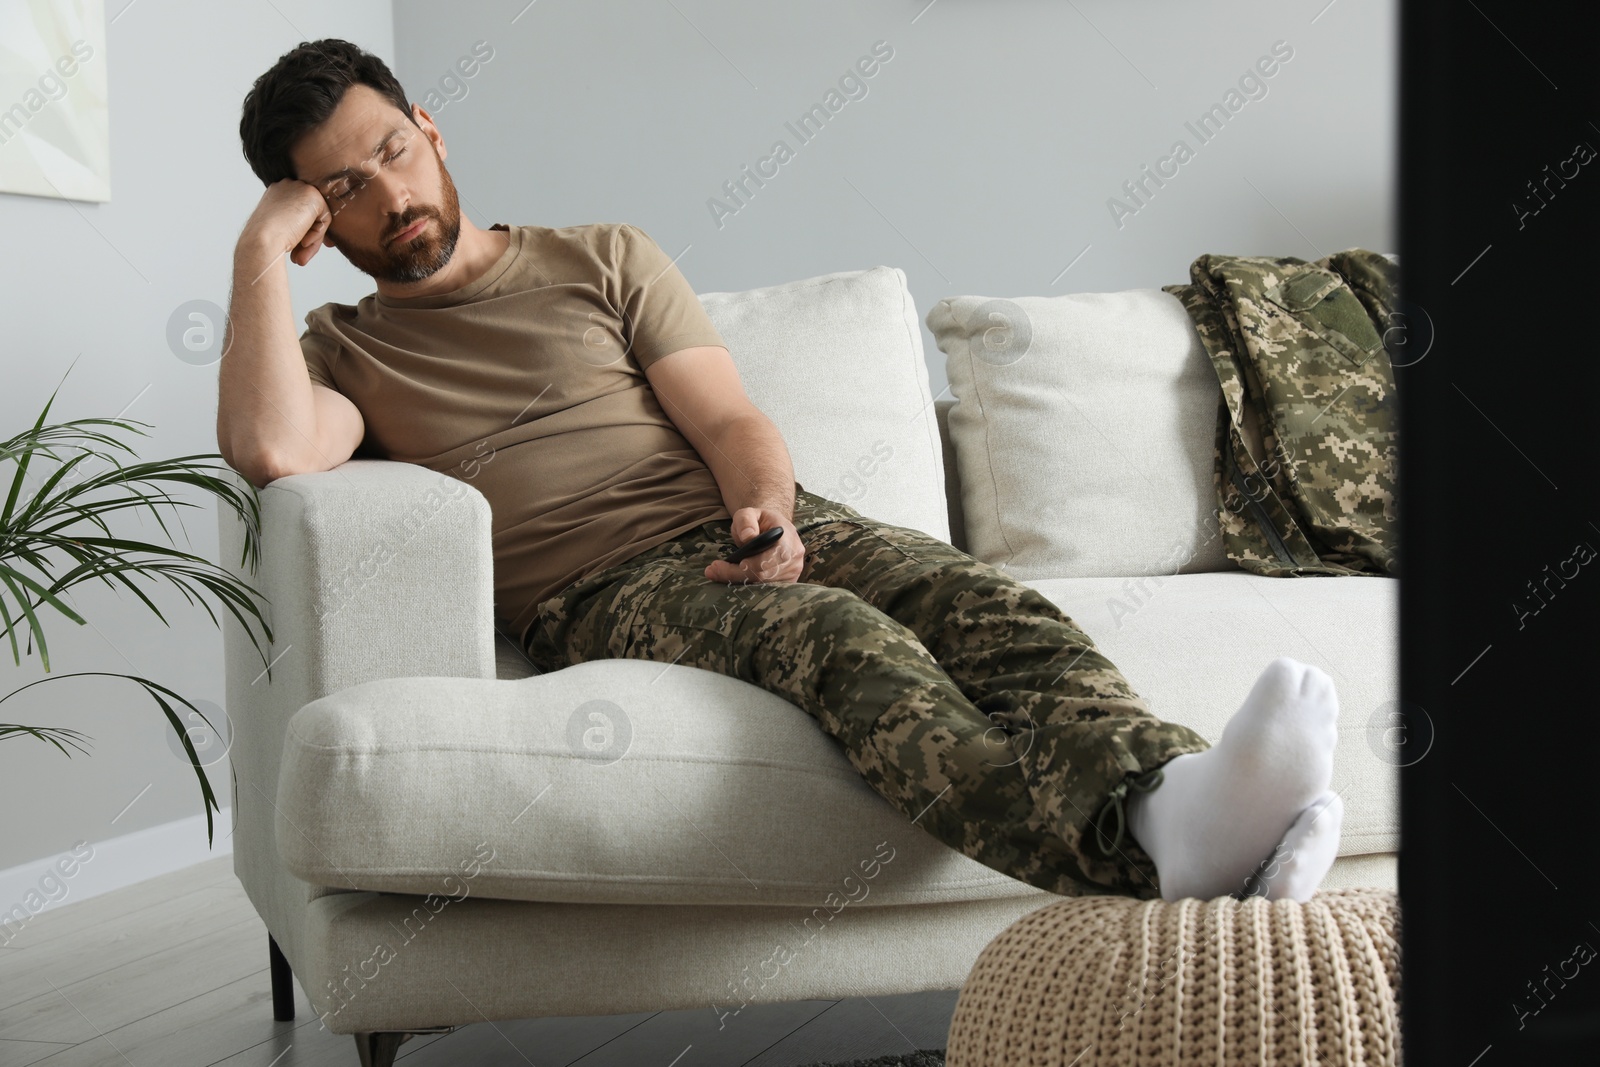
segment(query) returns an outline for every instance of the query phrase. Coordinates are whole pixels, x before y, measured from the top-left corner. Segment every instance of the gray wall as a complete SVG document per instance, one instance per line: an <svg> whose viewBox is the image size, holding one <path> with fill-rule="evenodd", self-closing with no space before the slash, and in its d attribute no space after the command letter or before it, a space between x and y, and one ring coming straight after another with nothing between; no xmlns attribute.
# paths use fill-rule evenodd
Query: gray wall
<svg viewBox="0 0 1600 1067"><path fill-rule="evenodd" d="M1114 3L1109 0L825 0L781 5L692 0L589 3L515 0L395 1L398 74L414 100L433 89L447 104L435 115L451 153L448 164L472 221L564 225L616 219L643 227L672 256L698 291L739 290L881 264L904 268L920 316L949 294L1015 296L1152 287L1186 281L1188 264L1202 252L1316 257L1351 246L1393 251L1395 5L1391 0ZM1184 126L1222 98L1279 39L1294 52L1204 145ZM808 144L787 130L882 39L894 53L872 76L839 90L846 102ZM1106 204L1182 138L1195 154L1119 228ZM706 203L783 139L795 153L736 213L717 223ZM440 83L479 39L495 52L451 101ZM942 358L923 325L933 392L946 386Z"/></svg>
<svg viewBox="0 0 1600 1067"><path fill-rule="evenodd" d="M0 439L31 427L55 387L61 386L47 421L116 416L147 421L146 434L122 434L145 460L215 452L217 365L199 366L178 359L166 341L168 318L181 305L197 298L227 307L233 243L263 189L242 158L237 132L242 98L256 76L304 38L345 35L392 60L393 17L388 0L345 0L333 10L312 0L260 0L223 4L193 0L106 0L112 197L102 204L0 194L0 288L5 388L0 390ZM0 740L0 870L65 851L79 838L93 843L202 812L194 771L170 750L161 711L132 681L89 676L51 680L0 704L0 721L69 727L93 736L92 754L68 758L32 738ZM45 612L52 671L43 672L36 647L17 667L7 641L0 641L0 696L39 678L89 670L146 676L196 702L223 703L221 636L204 610L167 586L140 583L172 625L164 627L133 593L96 582L78 586L71 600L89 626ZM293 282L299 314L326 300L353 300L371 289L340 257L320 254ZM210 506L179 509L182 531L163 513L179 548L216 560L216 514ZM158 524L127 519L111 528L129 538L162 539ZM229 772L225 761L209 771L221 804L229 805ZM16 466L4 462L0 474L7 491ZM205 505L207 495L179 492L181 498Z"/></svg>
<svg viewBox="0 0 1600 1067"><path fill-rule="evenodd" d="M1157 286L1186 280L1188 263L1202 251L1312 257L1349 247L1393 251L1395 4L1390 0L1208 3L1015 0L822 0L785 6L717 0L537 0L395 1L347 0L335 9L305 0L211 4L190 0L108 0L113 201L101 206L0 195L7 388L0 395L0 436L30 423L75 356L52 419L125 414L156 424L139 449L146 458L214 451L216 370L179 361L165 341L169 315L193 298L226 305L231 244L261 191L237 150L238 105L251 79L302 38L344 35L392 60L411 97L432 110L450 148L449 165L472 221L563 225L615 220L641 225L674 257L698 291L737 290L885 263L905 269L920 315L948 294L1038 295ZM123 682L89 677L49 683L0 706L0 720L73 726L96 736L96 755L67 760L33 741L0 744L1 868L199 812L193 774L168 751L154 706ZM156 598L174 625L163 628L132 596L84 586L76 601L93 626L50 620L54 673L100 669L146 675L195 699L222 700L220 637L202 610L172 592ZM330 252L292 271L297 318L325 300L356 301L371 283ZM1282 39L1294 52L1207 144L1186 129ZM1106 204L1182 138L1195 154L1119 227ZM720 226L706 204L783 139L795 154ZM847 99L809 144L786 128L836 87ZM191 509L184 519L194 551L215 558L215 514ZM894 50L871 77L839 87L840 79L881 40ZM482 39L495 55L450 92L452 67ZM0 668L0 694L41 676L36 657ZM944 388L943 357L923 328L934 393ZM152 787L114 825L109 821L149 783Z"/></svg>

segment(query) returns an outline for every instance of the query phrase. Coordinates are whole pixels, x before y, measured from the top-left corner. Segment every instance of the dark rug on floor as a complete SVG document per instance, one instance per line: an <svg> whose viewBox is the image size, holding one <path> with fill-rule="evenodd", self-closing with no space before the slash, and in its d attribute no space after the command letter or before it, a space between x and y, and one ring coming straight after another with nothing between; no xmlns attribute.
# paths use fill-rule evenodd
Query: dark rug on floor
<svg viewBox="0 0 1600 1067"><path fill-rule="evenodd" d="M930 1050L920 1050L904 1055L894 1055L866 1060L856 1060L838 1063L814 1063L803 1067L944 1067L945 1059L943 1048Z"/></svg>

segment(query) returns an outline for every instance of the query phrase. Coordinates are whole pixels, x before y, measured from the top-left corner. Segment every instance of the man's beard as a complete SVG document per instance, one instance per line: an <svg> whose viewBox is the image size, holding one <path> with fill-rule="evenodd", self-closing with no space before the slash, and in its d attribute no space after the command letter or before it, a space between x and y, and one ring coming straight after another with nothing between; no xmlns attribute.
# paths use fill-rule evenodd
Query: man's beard
<svg viewBox="0 0 1600 1067"><path fill-rule="evenodd" d="M461 222L459 202L455 186L442 160L438 160L442 191L442 211L413 203L405 214L388 229L377 249L357 248L340 241L337 247L352 265L377 280L398 284L421 281L431 276L449 263L457 244ZM425 217L434 218L435 226L410 239L395 244L391 238Z"/></svg>

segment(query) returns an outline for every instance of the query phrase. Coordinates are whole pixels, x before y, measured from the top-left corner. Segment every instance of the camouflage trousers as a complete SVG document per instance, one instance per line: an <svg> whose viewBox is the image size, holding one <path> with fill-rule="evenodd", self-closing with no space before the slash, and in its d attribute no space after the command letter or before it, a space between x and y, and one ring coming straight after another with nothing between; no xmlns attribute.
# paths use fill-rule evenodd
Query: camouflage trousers
<svg viewBox="0 0 1600 1067"><path fill-rule="evenodd" d="M1159 720L1083 631L1045 596L995 568L923 532L871 519L849 507L797 486L794 526L808 550L797 582L728 583L705 578L704 568L732 548L731 519L712 521L575 582L540 605L524 651L545 672L597 658L638 658L693 666L746 680L810 713L875 791L937 839L994 870L1063 896L1116 893L1150 900L1160 896L1155 865L1125 827L1123 804L1129 789L1150 789L1160 782L1160 765L1177 755L1206 750L1209 742L1189 728Z"/></svg>

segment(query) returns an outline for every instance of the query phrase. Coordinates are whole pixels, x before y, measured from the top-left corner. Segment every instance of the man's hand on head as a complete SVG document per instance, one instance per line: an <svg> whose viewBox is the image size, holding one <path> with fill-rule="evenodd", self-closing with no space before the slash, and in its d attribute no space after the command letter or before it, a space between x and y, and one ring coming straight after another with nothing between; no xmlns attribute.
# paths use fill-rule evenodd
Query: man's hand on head
<svg viewBox="0 0 1600 1067"><path fill-rule="evenodd" d="M284 178L267 187L255 210L245 224L239 240L239 247L278 256L288 252L293 262L304 267L324 244L332 245L324 237L335 213L320 191L314 185L292 178Z"/></svg>
<svg viewBox="0 0 1600 1067"><path fill-rule="evenodd" d="M775 582L797 582L804 566L806 548L795 529L792 516L771 509L759 507L745 507L733 512L731 532L736 545L743 545L762 531L780 525L785 529L780 540L762 551L737 563L718 560L706 566L705 575L710 580L732 583Z"/></svg>

